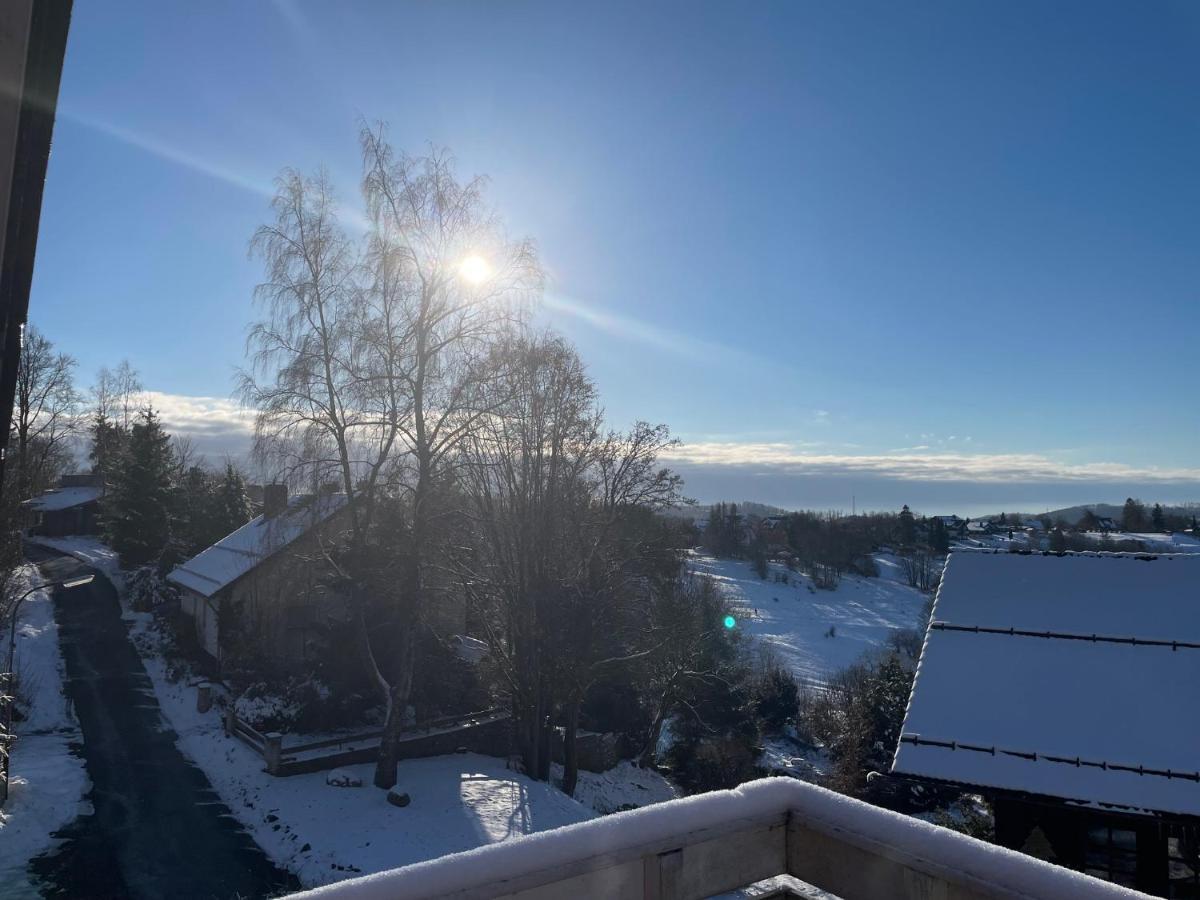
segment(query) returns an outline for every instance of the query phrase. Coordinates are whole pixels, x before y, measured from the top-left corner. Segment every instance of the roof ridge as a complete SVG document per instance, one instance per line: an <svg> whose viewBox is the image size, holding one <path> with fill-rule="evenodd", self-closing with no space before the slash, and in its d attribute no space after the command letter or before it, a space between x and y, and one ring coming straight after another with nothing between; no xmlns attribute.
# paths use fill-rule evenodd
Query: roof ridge
<svg viewBox="0 0 1200 900"><path fill-rule="evenodd" d="M1111 636L1092 633L1059 632L1047 630L1031 630L1012 627L1006 629L992 626L967 626L936 620L930 622L929 629L934 630L1050 639L1073 640L1096 643L1113 643L1134 646L1145 646L1168 647L1174 651L1180 649L1200 649L1200 642L1152 638Z"/></svg>
<svg viewBox="0 0 1200 900"><path fill-rule="evenodd" d="M1200 772L1179 772L1169 769L1158 769L1140 764L1136 766L1132 765L1105 761L1086 760L1080 757L1067 757L1055 754L1039 753L1035 751L1021 751L973 744L950 740L926 738L914 733L902 733L899 739L899 743L907 743L917 746L930 746L944 749L986 753L993 756L1004 755L1024 759L1035 762L1040 761L1071 765L1077 768L1083 767L1096 768L1106 771L1121 771L1170 779L1180 779L1200 783Z"/></svg>

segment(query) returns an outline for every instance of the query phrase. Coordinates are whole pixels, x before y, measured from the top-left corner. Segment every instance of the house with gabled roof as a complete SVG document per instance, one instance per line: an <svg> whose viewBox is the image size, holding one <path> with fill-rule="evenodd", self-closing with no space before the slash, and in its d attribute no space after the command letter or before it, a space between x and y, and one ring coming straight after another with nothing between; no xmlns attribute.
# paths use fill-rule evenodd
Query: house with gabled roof
<svg viewBox="0 0 1200 900"><path fill-rule="evenodd" d="M892 768L892 776L955 786L985 794L993 802L997 843L1160 896L1200 896L1200 720L1196 715L1196 689L1200 682L1200 556L1095 553L1061 554L957 551L951 554L938 592Z"/></svg>
<svg viewBox="0 0 1200 900"><path fill-rule="evenodd" d="M965 533L967 524L967 520L963 520L955 514L949 515L937 515L931 517L931 521L934 519L940 520L948 535L955 537L962 537Z"/></svg>
<svg viewBox="0 0 1200 900"><path fill-rule="evenodd" d="M99 530L100 503L104 494L104 482L101 474L81 473L62 476L57 487L48 490L22 504L26 527L31 535L58 536L96 534Z"/></svg>
<svg viewBox="0 0 1200 900"><path fill-rule="evenodd" d="M252 641L257 652L285 665L307 658L310 638L330 619L344 616L343 600L329 590L321 551L338 527L346 509L346 495L334 492L288 497L286 485L266 485L262 514L171 571L166 578L179 591L181 612L199 649L219 668L233 641Z"/></svg>

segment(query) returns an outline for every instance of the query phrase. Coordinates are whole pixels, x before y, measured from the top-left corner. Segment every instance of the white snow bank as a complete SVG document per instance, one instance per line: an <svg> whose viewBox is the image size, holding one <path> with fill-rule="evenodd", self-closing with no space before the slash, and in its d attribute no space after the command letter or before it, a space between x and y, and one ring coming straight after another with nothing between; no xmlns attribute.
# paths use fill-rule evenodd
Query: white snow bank
<svg viewBox="0 0 1200 900"><path fill-rule="evenodd" d="M615 815L523 838L504 845L487 847L323 888L301 895L308 898L352 898L356 900L418 900L486 886L494 888L502 881L609 854L627 854L649 845L661 846L686 833L724 826L736 820L766 820L794 815L809 827L875 853L882 851L957 871L966 880L985 884L994 892L1008 891L1018 896L1070 899L1078 898L1137 897L1138 893L811 785L787 778L771 778L745 784L731 791L714 792Z"/></svg>
<svg viewBox="0 0 1200 900"><path fill-rule="evenodd" d="M0 811L0 872L5 880L22 877L17 874L31 858L40 854L56 843L51 835L88 809L84 797L89 786L82 759L72 754L69 744L81 740L77 722L63 693L63 669L51 596L44 590L28 595L18 614L15 666L23 682L21 693L31 702L26 721L14 724L17 737L13 749L9 800ZM25 566L18 576L16 590L22 591L44 579L34 566ZM7 628L0 631L5 654L8 643Z"/></svg>
<svg viewBox="0 0 1200 900"><path fill-rule="evenodd" d="M663 776L653 769L639 767L626 760L606 772L598 773L580 770L574 797L576 801L600 814L607 814L631 808L637 808L676 799L680 792ZM561 781L562 767L557 764L552 767L554 779Z"/></svg>
<svg viewBox="0 0 1200 900"><path fill-rule="evenodd" d="M0 872L22 868L30 860L51 848L57 841L51 836L80 815L91 811L84 797L90 785L82 760L71 752L70 743L79 739L76 733L51 733L22 736L13 750L9 799L0 812Z"/></svg>

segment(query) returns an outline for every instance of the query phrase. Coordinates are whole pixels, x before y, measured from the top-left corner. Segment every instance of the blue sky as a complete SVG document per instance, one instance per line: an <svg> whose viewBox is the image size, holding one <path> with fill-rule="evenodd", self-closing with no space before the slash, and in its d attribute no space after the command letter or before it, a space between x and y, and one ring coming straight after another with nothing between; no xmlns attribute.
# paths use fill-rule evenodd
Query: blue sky
<svg viewBox="0 0 1200 900"><path fill-rule="evenodd" d="M129 357L178 429L195 431L209 452L237 451L245 437L228 401L260 266L246 255L249 236L265 218L272 178L283 167L328 166L349 208L357 203L359 117L387 120L398 147L448 146L465 174L490 174L492 199L513 230L536 239L551 277L543 315L577 342L614 421L665 420L687 444L677 463L699 500L728 497L824 508L923 506L974 512L1124 498L1200 500L1197 346L1200 318L1200 7L1187 2L655 3L106 3L77 0L43 213L31 319L77 360L85 383L99 366Z"/></svg>

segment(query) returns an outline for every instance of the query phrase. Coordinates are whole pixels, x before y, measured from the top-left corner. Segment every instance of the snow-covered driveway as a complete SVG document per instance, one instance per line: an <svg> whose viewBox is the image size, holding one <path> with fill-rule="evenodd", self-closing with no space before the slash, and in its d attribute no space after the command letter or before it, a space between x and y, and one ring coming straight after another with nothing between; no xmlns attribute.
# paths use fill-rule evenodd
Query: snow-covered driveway
<svg viewBox="0 0 1200 900"><path fill-rule="evenodd" d="M33 860L31 868L57 896L183 897L259 897L296 885L294 880L276 868L238 825L198 769L187 761L175 744L175 736L164 721L142 663L128 636L114 588L99 574L93 584L55 593L56 616L67 677L66 692L78 716L84 740L84 757L93 788L89 798L95 812L81 816L64 831L65 843L51 855Z"/></svg>

